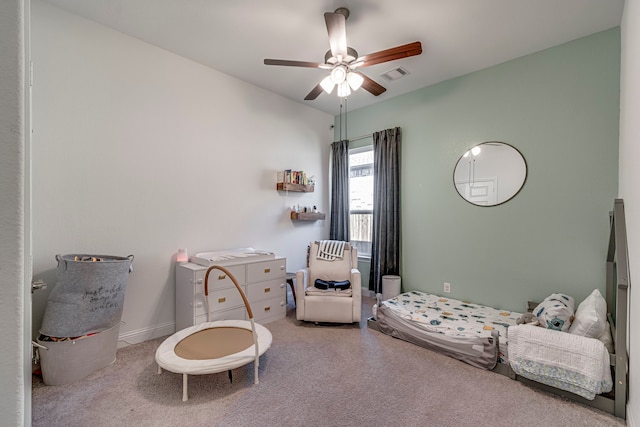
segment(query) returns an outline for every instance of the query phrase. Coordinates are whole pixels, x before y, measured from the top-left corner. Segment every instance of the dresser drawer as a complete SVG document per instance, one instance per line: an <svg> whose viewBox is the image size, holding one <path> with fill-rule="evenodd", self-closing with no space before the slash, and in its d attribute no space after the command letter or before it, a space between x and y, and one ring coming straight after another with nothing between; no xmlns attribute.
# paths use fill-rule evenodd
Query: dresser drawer
<svg viewBox="0 0 640 427"><path fill-rule="evenodd" d="M250 303L253 311L255 321L262 324L267 323L270 321L283 318L286 316L286 305L285 296L268 299Z"/></svg>
<svg viewBox="0 0 640 427"><path fill-rule="evenodd" d="M209 275L209 280L208 284L209 288L209 293L216 290L232 287L235 287L230 277L222 271L214 268ZM245 265L235 265L237 266L224 267L231 272L238 282L241 287L245 282ZM204 280L207 270L196 271L196 284L195 293L204 293Z"/></svg>
<svg viewBox="0 0 640 427"><path fill-rule="evenodd" d="M252 283L269 280L286 276L286 258L254 263L247 265L247 283Z"/></svg>
<svg viewBox="0 0 640 427"><path fill-rule="evenodd" d="M229 320L246 320L246 308L244 306L233 309L227 310L220 312L212 312L211 314L210 321ZM207 322L207 318L206 314L202 314L204 315L197 316L194 324L199 324Z"/></svg>
<svg viewBox="0 0 640 427"><path fill-rule="evenodd" d="M254 301L258 301L266 299L279 297L283 299L286 295L286 283L284 279L277 279L261 282L248 284L246 288L247 292L247 297L253 306Z"/></svg>
<svg viewBox="0 0 640 427"><path fill-rule="evenodd" d="M217 311L240 307L244 307L244 303L240 294L235 287L218 290L213 292L209 291L209 305L212 314ZM194 313L196 317L200 315L207 314L205 307L205 298L204 294L197 294L194 299L195 301L195 309Z"/></svg>

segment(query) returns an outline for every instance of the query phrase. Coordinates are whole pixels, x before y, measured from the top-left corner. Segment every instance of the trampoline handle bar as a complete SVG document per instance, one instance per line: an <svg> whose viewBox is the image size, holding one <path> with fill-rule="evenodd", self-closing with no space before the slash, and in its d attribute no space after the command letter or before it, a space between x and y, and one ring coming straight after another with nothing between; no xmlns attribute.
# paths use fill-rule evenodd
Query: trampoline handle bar
<svg viewBox="0 0 640 427"><path fill-rule="evenodd" d="M248 313L249 319L251 323L253 340L254 342L255 355L254 360L254 383L258 385L259 379L258 380L259 368L259 352L257 336L253 313L247 297L233 274L225 268L217 265L212 265L206 272L205 277L204 290L205 298L207 303L208 317L210 316L209 310L208 295L209 290L208 285L209 275L212 270L216 269L221 271L227 275L231 279L242 298ZM185 376L185 384L182 388L186 390L186 373ZM182 400L186 400L184 396Z"/></svg>

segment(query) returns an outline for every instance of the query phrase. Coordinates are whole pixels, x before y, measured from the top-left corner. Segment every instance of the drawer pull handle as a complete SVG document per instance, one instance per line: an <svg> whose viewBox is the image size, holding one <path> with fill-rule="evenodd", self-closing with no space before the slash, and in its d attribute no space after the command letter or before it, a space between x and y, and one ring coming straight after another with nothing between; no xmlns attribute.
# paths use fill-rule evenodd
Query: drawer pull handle
<svg viewBox="0 0 640 427"><path fill-rule="evenodd" d="M267 293L271 292L270 291L270 288L264 288L264 292Z"/></svg>
<svg viewBox="0 0 640 427"><path fill-rule="evenodd" d="M226 279L227 276L224 274L218 276L218 280L222 280Z"/></svg>
<svg viewBox="0 0 640 427"><path fill-rule="evenodd" d="M226 298L224 297L222 297L218 299L218 303L224 303L226 300Z"/></svg>
<svg viewBox="0 0 640 427"><path fill-rule="evenodd" d="M202 284L204 282L203 279L199 279L194 283L198 284Z"/></svg>
<svg viewBox="0 0 640 427"><path fill-rule="evenodd" d="M264 309L265 312L269 312L271 308L270 306L266 306Z"/></svg>
<svg viewBox="0 0 640 427"><path fill-rule="evenodd" d="M270 271L270 268L265 268L264 271L264 273L270 273L271 269Z"/></svg>

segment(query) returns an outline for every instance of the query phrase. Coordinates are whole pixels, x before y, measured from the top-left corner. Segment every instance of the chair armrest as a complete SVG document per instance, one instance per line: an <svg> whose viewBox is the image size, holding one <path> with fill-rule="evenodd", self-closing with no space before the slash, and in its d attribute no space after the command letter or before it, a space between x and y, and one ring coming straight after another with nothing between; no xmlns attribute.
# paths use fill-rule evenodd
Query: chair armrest
<svg viewBox="0 0 640 427"><path fill-rule="evenodd" d="M304 303L305 291L308 286L309 276L309 268L303 268L296 272L296 316L297 320L305 320L305 308Z"/></svg>
<svg viewBox="0 0 640 427"><path fill-rule="evenodd" d="M350 273L351 279L350 279L352 291L352 295L355 297L360 298L362 292L361 275L360 271L356 268L352 268Z"/></svg>
<svg viewBox="0 0 640 427"><path fill-rule="evenodd" d="M304 295L306 288L309 287L309 268L302 268L296 272L296 295Z"/></svg>

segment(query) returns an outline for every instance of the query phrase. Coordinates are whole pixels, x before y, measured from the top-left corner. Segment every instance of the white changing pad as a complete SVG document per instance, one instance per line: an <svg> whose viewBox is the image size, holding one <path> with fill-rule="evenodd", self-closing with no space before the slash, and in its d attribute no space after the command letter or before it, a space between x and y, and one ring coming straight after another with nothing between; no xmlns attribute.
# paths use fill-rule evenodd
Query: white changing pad
<svg viewBox="0 0 640 427"><path fill-rule="evenodd" d="M197 254L189 259L192 263L208 267L214 265L223 265L237 262L249 257L253 260L271 259L275 259L275 254L272 252L250 248L242 248L238 249L197 253Z"/></svg>

